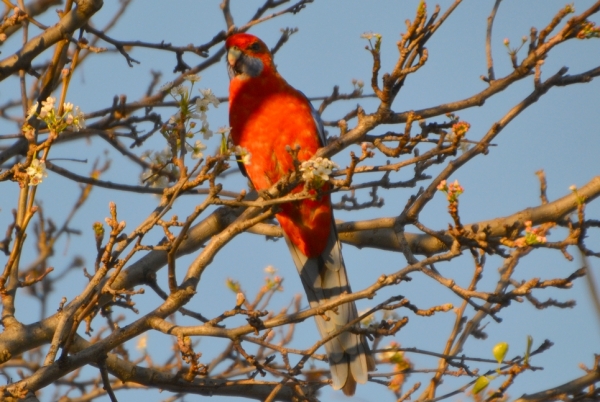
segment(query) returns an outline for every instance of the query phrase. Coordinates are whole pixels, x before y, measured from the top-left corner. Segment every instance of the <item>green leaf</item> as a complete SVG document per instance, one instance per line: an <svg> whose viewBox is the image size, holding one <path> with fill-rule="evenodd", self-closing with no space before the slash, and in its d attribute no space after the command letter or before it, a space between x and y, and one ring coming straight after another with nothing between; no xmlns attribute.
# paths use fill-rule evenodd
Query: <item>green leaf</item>
<svg viewBox="0 0 600 402"><path fill-rule="evenodd" d="M472 390L473 394L477 394L486 388L489 384L490 380L485 376L480 376L476 381L474 385Z"/></svg>
<svg viewBox="0 0 600 402"><path fill-rule="evenodd" d="M501 343L496 344L493 349L492 351L494 356L498 362L500 365L504 359L509 348L509 347L508 343L504 342L499 342Z"/></svg>
<svg viewBox="0 0 600 402"><path fill-rule="evenodd" d="M220 152L221 154L225 154L226 153L228 148L227 145L228 142L226 137L223 133L222 135L220 145Z"/></svg>
<svg viewBox="0 0 600 402"><path fill-rule="evenodd" d="M528 335L527 338L527 346L524 359L524 364L527 365L529 364L529 360L533 339L531 335Z"/></svg>

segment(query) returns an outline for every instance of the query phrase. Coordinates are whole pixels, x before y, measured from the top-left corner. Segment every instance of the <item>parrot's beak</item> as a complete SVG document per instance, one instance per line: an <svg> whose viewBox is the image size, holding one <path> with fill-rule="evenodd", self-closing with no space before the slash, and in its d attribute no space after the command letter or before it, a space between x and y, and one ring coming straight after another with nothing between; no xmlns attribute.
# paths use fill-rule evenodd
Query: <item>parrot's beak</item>
<svg viewBox="0 0 600 402"><path fill-rule="evenodd" d="M242 51L236 46L232 46L228 51L227 55L227 59L228 63L231 67L234 67L239 59L242 55Z"/></svg>
<svg viewBox="0 0 600 402"><path fill-rule="evenodd" d="M257 57L252 57L245 53L237 46L231 46L227 52L227 62L228 72L231 80L235 77L241 76L246 78L251 77L256 77L261 74L264 66L262 60Z"/></svg>

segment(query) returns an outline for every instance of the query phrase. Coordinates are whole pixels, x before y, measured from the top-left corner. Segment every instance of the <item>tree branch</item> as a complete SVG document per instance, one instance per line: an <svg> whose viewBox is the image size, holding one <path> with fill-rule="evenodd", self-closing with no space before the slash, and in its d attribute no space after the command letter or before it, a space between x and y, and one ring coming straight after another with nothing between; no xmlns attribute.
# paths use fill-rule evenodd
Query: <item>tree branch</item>
<svg viewBox="0 0 600 402"><path fill-rule="evenodd" d="M36 57L42 52L61 40L67 38L72 35L74 31L82 27L103 5L103 0L80 0L77 7L69 12L55 25L49 28L36 37L27 42L18 52L0 62L0 81L22 69L28 69L32 61Z"/></svg>

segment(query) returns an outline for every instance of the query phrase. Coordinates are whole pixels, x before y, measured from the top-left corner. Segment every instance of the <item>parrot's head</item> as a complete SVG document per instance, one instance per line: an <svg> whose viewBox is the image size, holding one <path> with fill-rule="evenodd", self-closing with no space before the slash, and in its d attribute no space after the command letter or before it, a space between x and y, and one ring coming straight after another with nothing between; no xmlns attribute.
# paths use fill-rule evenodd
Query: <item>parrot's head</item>
<svg viewBox="0 0 600 402"><path fill-rule="evenodd" d="M275 71L271 53L265 43L257 37L246 33L239 33L231 36L226 40L227 58L227 65L230 79L239 78L244 80L250 78L259 76L262 74L267 74Z"/></svg>

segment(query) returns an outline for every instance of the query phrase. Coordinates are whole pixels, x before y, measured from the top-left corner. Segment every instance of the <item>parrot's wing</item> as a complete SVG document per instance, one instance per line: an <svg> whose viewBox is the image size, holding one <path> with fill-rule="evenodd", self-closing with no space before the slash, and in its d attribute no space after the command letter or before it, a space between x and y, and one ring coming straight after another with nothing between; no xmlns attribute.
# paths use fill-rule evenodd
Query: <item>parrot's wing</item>
<svg viewBox="0 0 600 402"><path fill-rule="evenodd" d="M286 236L286 240L295 264L298 270L311 307L313 308L336 298L345 292L351 293L341 251L341 245L338 239L335 224L332 219L332 226L326 247L322 254L317 257L311 258L306 257ZM368 378L368 371L374 370L374 363L364 336L345 331L328 341L325 345L330 364L334 390L343 389L345 394L353 394L357 383L365 383ZM339 306L334 310L325 311L326 320L321 316L314 316L322 339L328 337L359 316L354 302L350 302Z"/></svg>
<svg viewBox="0 0 600 402"><path fill-rule="evenodd" d="M302 91L298 91L306 100L306 101L310 106L311 110L311 114L315 122L317 128L320 146L321 147L325 146L327 143L326 135L323 122L321 117L308 98Z"/></svg>

